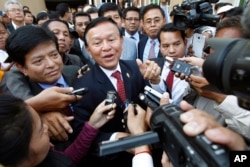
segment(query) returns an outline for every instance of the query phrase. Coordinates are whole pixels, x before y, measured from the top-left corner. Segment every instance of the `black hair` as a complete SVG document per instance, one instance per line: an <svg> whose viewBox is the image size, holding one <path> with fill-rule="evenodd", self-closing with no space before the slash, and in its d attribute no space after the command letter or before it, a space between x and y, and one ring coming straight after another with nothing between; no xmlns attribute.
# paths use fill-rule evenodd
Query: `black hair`
<svg viewBox="0 0 250 167"><path fill-rule="evenodd" d="M154 4L150 4L144 7L143 8L141 12L141 16L142 20L143 20L146 13L152 9L159 9L163 17L164 18L165 18L165 14L163 10L159 5Z"/></svg>
<svg viewBox="0 0 250 167"><path fill-rule="evenodd" d="M23 11L24 15L24 16L28 13L32 15L31 11L27 10L25 10Z"/></svg>
<svg viewBox="0 0 250 167"><path fill-rule="evenodd" d="M76 12L73 16L73 23L75 26L75 21L76 17L81 16L85 16L89 18L89 21L91 21L91 18L89 14L85 12Z"/></svg>
<svg viewBox="0 0 250 167"><path fill-rule="evenodd" d="M104 4L100 7L98 11L98 15L99 17L103 17L106 12L111 11L118 11L120 17L122 17L122 13L119 7L114 3L106 3Z"/></svg>
<svg viewBox="0 0 250 167"><path fill-rule="evenodd" d="M159 42L161 42L160 37L161 33L164 32L180 32L180 34L183 40L185 41L186 37L185 39L186 34L185 36L185 31L180 29L177 27L172 23L167 23L169 24L165 24L160 30L158 34L158 38Z"/></svg>
<svg viewBox="0 0 250 167"><path fill-rule="evenodd" d="M95 27L100 24L105 22L114 24L117 28L117 30L118 30L121 37L122 37L122 33L119 29L119 28L116 23L117 22L113 21L113 19L106 17L99 17L95 19L90 22L86 27L84 34L84 40L85 46L88 46L88 43L86 39L86 36L89 30Z"/></svg>
<svg viewBox="0 0 250 167"><path fill-rule="evenodd" d="M10 59L15 62L22 65L23 66L25 66L25 58L27 53L28 53L37 46L42 43L51 41L51 42L55 43L58 51L58 49L57 40L55 36L52 32L46 31L42 28L29 25L18 28L14 33L11 33L6 42L6 50L9 55Z"/></svg>
<svg viewBox="0 0 250 167"><path fill-rule="evenodd" d="M70 6L66 3L59 3L56 7L56 11L59 15L59 16L63 17L65 14L66 13L69 11Z"/></svg>
<svg viewBox="0 0 250 167"><path fill-rule="evenodd" d="M43 20L48 18L49 17L47 12L45 11L41 11L43 12L38 13L36 17L38 23L39 20Z"/></svg>
<svg viewBox="0 0 250 167"><path fill-rule="evenodd" d="M49 19L60 19L60 16L58 12L54 11L49 11L48 14Z"/></svg>
<svg viewBox="0 0 250 167"><path fill-rule="evenodd" d="M89 14L95 13L98 13L98 8L96 7L92 7L90 8L85 12Z"/></svg>
<svg viewBox="0 0 250 167"><path fill-rule="evenodd" d="M140 15L140 9L136 7L132 6L131 6L129 7L128 7L124 9L122 14L122 18L125 19L128 12L130 11L134 11L138 13L139 15L139 20L141 18Z"/></svg>
<svg viewBox="0 0 250 167"><path fill-rule="evenodd" d="M11 95L0 95L0 134L1 132L0 139L0 164L7 166L14 166L29 158L29 149L32 135L33 131L33 125L34 121L28 107L23 100L20 99Z"/></svg>
<svg viewBox="0 0 250 167"><path fill-rule="evenodd" d="M224 17L228 17L237 16L237 15L241 16L243 13L244 8L240 7L235 7L231 9L227 11L226 10Z"/></svg>
<svg viewBox="0 0 250 167"><path fill-rule="evenodd" d="M242 34L242 36L244 32L243 29L241 22L241 17L239 16L230 16L232 17L228 17L224 19L217 23L216 28L216 33L220 30L226 28L231 28L238 29Z"/></svg>

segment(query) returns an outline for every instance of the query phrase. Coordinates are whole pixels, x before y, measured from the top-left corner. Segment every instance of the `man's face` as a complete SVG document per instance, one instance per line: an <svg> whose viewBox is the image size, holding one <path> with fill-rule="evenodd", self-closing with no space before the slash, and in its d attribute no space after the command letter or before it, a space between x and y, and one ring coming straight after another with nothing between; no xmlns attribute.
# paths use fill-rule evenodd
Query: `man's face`
<svg viewBox="0 0 250 167"><path fill-rule="evenodd" d="M33 18L32 14L28 13L27 12L24 18L25 23L28 24L33 24Z"/></svg>
<svg viewBox="0 0 250 167"><path fill-rule="evenodd" d="M108 11L104 13L104 17L108 17L113 19L117 24L120 30L122 27L122 20L120 16L118 11Z"/></svg>
<svg viewBox="0 0 250 167"><path fill-rule="evenodd" d="M63 54L67 52L70 48L71 42L71 40L68 27L63 23L56 21L51 22L48 26L48 27L50 30L51 31L56 35L58 42L59 48L59 52Z"/></svg>
<svg viewBox="0 0 250 167"><path fill-rule="evenodd" d="M166 21L159 9L152 9L145 13L142 23L143 23L143 28L145 32L149 37L153 39L157 38L157 35L162 26L166 23Z"/></svg>
<svg viewBox="0 0 250 167"><path fill-rule="evenodd" d="M181 33L178 31L174 31L176 32L161 32L160 37L161 42L160 43L160 50L163 56L168 56L174 59L182 58L185 55L186 43L181 36Z"/></svg>
<svg viewBox="0 0 250 167"><path fill-rule="evenodd" d="M57 50L55 45L52 41L48 41L40 44L36 46L36 47L26 54L25 59L25 65L23 66L16 64L20 71L21 71L32 80L35 82L40 83L52 84L54 83L60 78L63 66L63 64L61 56Z"/></svg>
<svg viewBox="0 0 250 167"><path fill-rule="evenodd" d="M19 5L15 4L10 4L8 7L8 9L7 14L9 18L15 22L19 22L24 21L24 15L23 11Z"/></svg>
<svg viewBox="0 0 250 167"><path fill-rule="evenodd" d="M89 23L90 21L88 16L77 16L75 19L75 29L77 32L80 38L83 39L83 35L86 27Z"/></svg>
<svg viewBox="0 0 250 167"><path fill-rule="evenodd" d="M93 28L92 28L87 32L86 39L88 44L87 49L90 54L97 64L98 64L104 68L109 69L111 70L116 68L121 55L122 49L122 44L123 40L120 35L118 28L113 24L109 22L105 22L99 24Z"/></svg>
<svg viewBox="0 0 250 167"><path fill-rule="evenodd" d="M138 31L140 23L139 14L138 12L134 11L128 11L126 15L126 18L124 20L124 25L127 32L131 35L132 35Z"/></svg>

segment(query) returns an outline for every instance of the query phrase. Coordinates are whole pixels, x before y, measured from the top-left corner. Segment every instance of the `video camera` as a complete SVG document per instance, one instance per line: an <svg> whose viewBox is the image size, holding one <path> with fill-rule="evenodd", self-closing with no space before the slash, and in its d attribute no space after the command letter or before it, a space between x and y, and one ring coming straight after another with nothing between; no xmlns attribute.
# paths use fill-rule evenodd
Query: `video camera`
<svg viewBox="0 0 250 167"><path fill-rule="evenodd" d="M99 152L100 156L108 155L143 145L156 143L159 147L159 144L167 154L171 161L175 167L193 167L197 166L202 167L209 167L211 166L216 167L229 166L229 156L227 151L222 147L213 143L207 139L204 135L199 135L195 137L190 137L186 135L183 131L182 126L183 125L180 121L179 117L181 113L181 109L178 107L170 103L159 107L160 95L147 87L145 87L144 94L140 94L140 99L144 101L154 111L151 117L150 123L152 131L147 132L141 135L136 136L132 136L123 138L116 141L106 142L100 144L99 148Z"/></svg>
<svg viewBox="0 0 250 167"><path fill-rule="evenodd" d="M182 29L192 28L194 29L204 25L211 26L215 27L220 18L219 16L213 15L213 8L211 4L212 3L216 3L220 0L184 0L181 5L177 6L179 5L174 6L173 10L174 16L174 25L179 28Z"/></svg>
<svg viewBox="0 0 250 167"><path fill-rule="evenodd" d="M225 94L232 94L237 96L239 106L248 110L250 109L250 65L249 67L250 61L250 57L249 53L250 45L250 39L236 39L216 38L212 38L207 40L208 45L214 50L206 59L203 65L203 71L204 77L209 81L209 86L203 88L218 92L221 92Z"/></svg>

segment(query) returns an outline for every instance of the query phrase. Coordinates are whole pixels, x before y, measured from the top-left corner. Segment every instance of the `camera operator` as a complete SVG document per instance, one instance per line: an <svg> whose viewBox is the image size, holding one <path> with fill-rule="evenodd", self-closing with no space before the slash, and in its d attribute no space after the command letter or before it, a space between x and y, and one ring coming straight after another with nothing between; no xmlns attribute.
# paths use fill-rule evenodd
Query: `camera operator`
<svg viewBox="0 0 250 167"><path fill-rule="evenodd" d="M189 78L191 86L197 91L199 95L195 100L193 104L196 108L203 110L214 115L217 120L222 123L221 116L225 119L226 126L231 129L249 139L250 137L250 127L249 129L250 121L250 112L238 106L236 96L230 95L226 95L219 93L207 90L201 88L209 84L205 77L200 76L190 75L190 78ZM239 16L235 16L230 18L225 19L217 25L215 37L220 38L238 38L243 36L243 29L241 25ZM192 65L200 66L201 67L204 60L197 58L191 57L180 59L183 61L185 61ZM221 117L218 117L218 113L219 115ZM214 112L219 112L217 113Z"/></svg>

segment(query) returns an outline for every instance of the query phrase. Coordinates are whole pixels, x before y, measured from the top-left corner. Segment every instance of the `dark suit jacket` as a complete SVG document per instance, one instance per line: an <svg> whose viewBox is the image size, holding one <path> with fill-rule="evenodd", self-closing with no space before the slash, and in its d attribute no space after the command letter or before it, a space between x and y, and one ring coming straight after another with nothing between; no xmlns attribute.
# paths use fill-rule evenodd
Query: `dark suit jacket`
<svg viewBox="0 0 250 167"><path fill-rule="evenodd" d="M83 53L81 47L80 48L80 43L78 39L74 39L74 43L72 47L73 48L71 48L69 53L72 54L79 56L83 64L88 64L90 67L94 64L86 58L84 54L88 54L86 50L85 53Z"/></svg>
<svg viewBox="0 0 250 167"><path fill-rule="evenodd" d="M148 38L149 37L146 37L142 38L138 44L138 58L142 60L143 62L143 55L144 51ZM162 57L162 55L160 51L158 53L158 57Z"/></svg>
<svg viewBox="0 0 250 167"><path fill-rule="evenodd" d="M74 121L75 127L74 125L75 132L79 133L82 128L84 123L89 120L91 115L95 109L106 97L107 91L112 90L116 91L109 79L97 64L89 71L89 72L77 80L74 86L74 90L83 87L87 87L89 90L83 97L74 107L75 120ZM124 82L127 100L128 99L132 101L143 106L141 101L139 99L138 95L144 91L145 85L149 83L144 80L139 70L138 66L136 62L131 60L131 61L120 60L120 65ZM96 145L100 142L105 140L109 140L109 139L114 132L124 132L125 130L121 121L123 118L123 114L124 106L118 96L116 102L117 106L115 116L115 117L107 123L102 127L101 126L100 131L95 141L93 142L92 151L94 151ZM99 165L106 166L104 165L105 161L102 161ZM94 161L98 161L98 157L94 157ZM123 165L120 160L119 166ZM131 158L129 163L131 165ZM114 166L116 164L112 163Z"/></svg>
<svg viewBox="0 0 250 167"><path fill-rule="evenodd" d="M15 31L14 27L10 21L9 25L8 23L7 26L6 26L8 31L10 34L14 32Z"/></svg>
<svg viewBox="0 0 250 167"><path fill-rule="evenodd" d="M43 89L36 83L30 80L21 73L17 68L14 68L7 72L6 72L1 83L1 87L0 87L3 92L9 93L15 96L25 100L32 97L37 94L41 92ZM69 65L65 65L62 73L66 82L67 82L69 86L72 86L73 83L77 77L77 72L79 68L77 66Z"/></svg>

